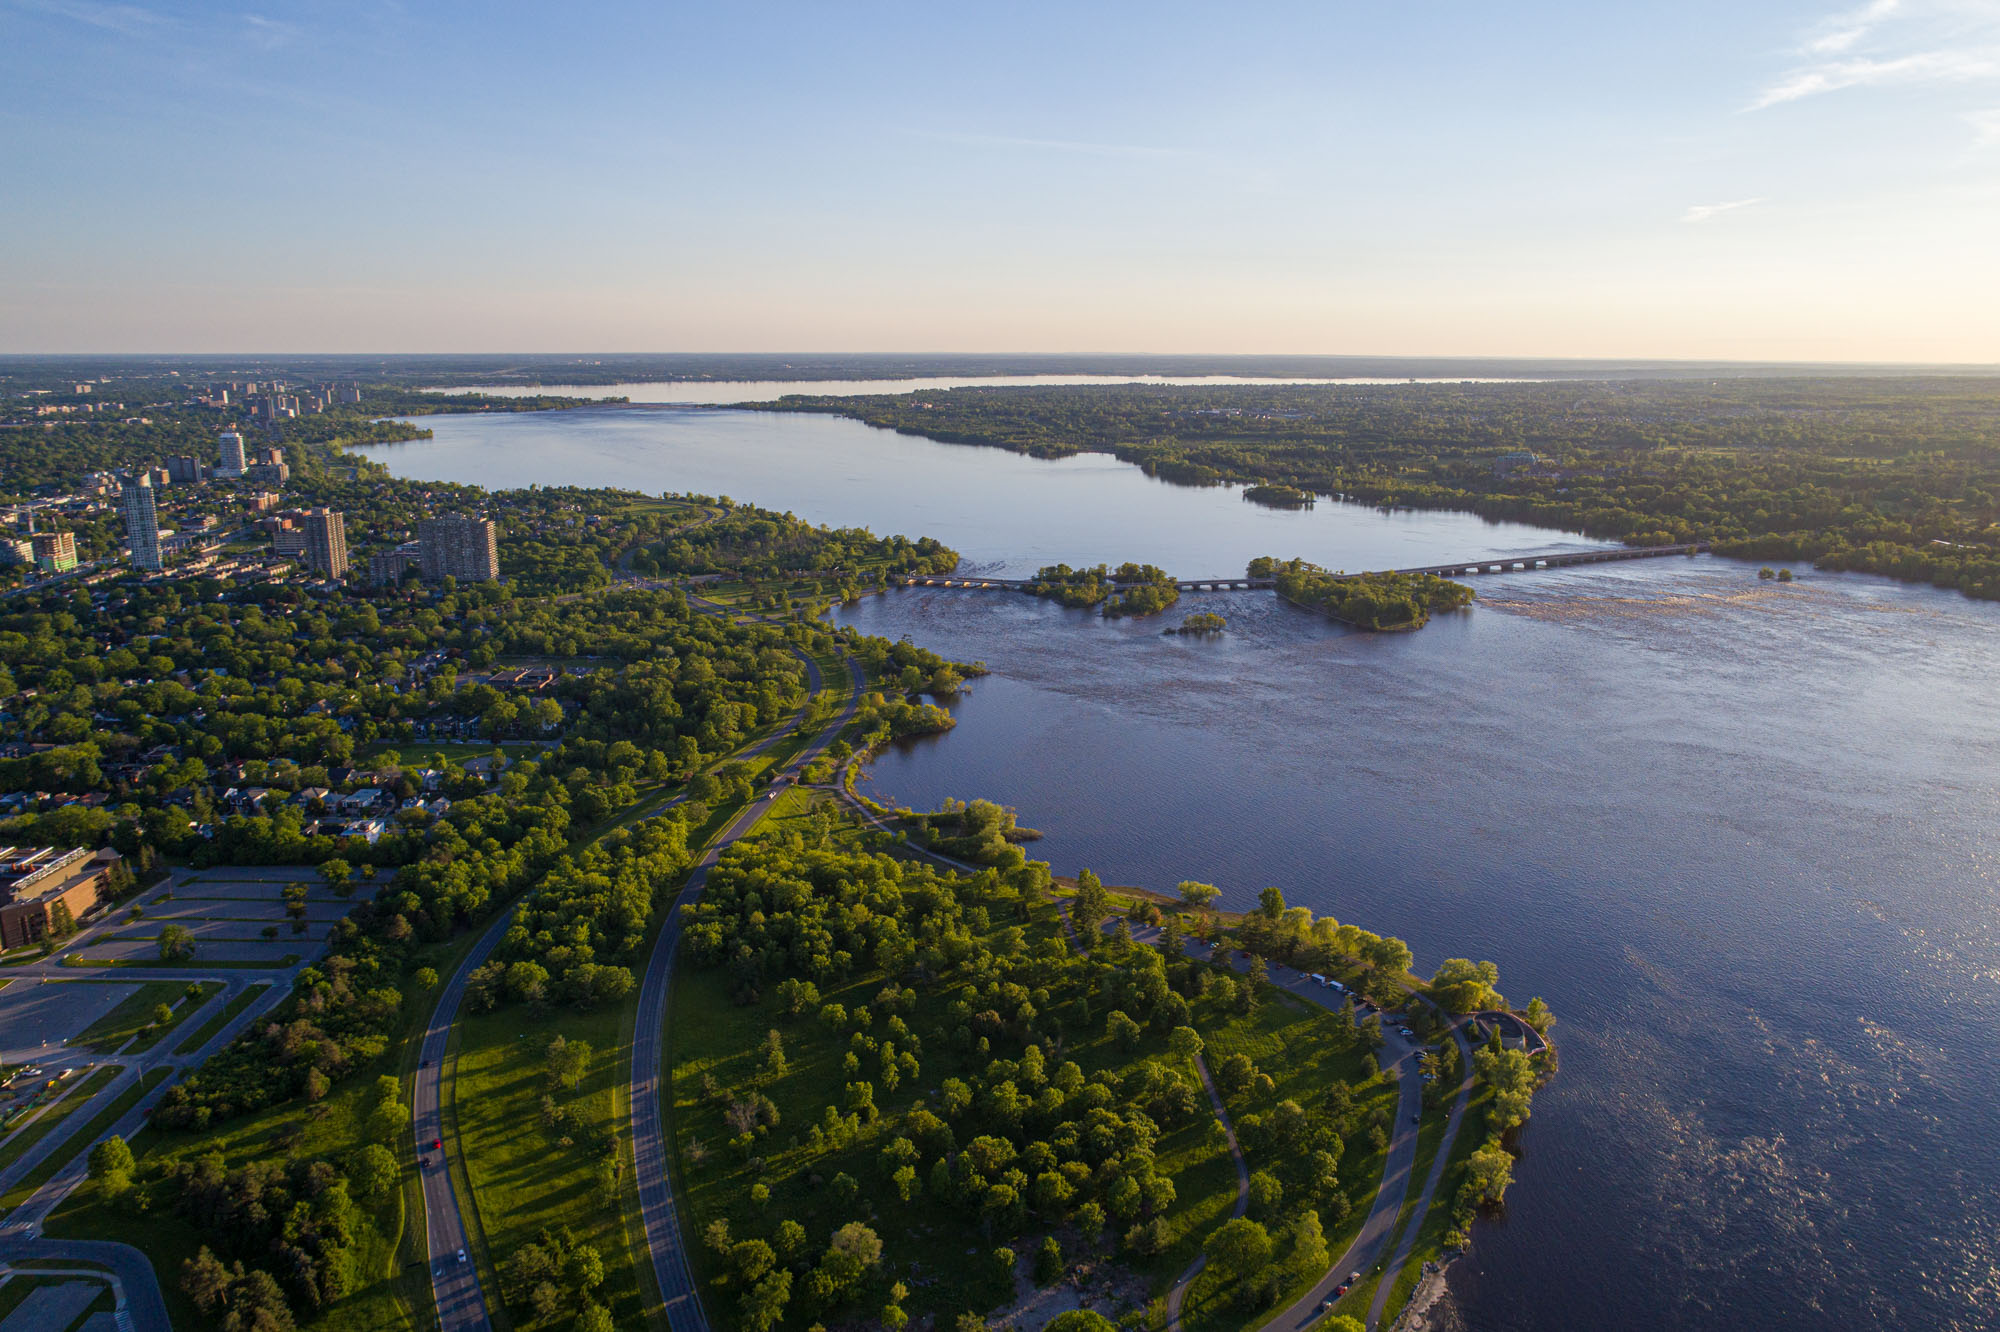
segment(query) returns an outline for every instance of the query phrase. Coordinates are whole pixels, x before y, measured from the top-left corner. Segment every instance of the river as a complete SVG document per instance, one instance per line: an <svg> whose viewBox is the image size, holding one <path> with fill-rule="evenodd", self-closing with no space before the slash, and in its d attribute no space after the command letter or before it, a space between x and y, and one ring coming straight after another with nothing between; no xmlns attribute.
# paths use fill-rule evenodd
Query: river
<svg viewBox="0 0 2000 1332"><path fill-rule="evenodd" d="M1451 1314L1468 1329L1987 1327L2000 1279L2000 901L1999 606L1865 576L1812 573L1789 585L1759 582L1754 566L1701 556L1481 579L1479 604L1407 636L1351 633L1257 593L1191 594L1160 620L1110 621L1020 596L905 589L840 612L842 621L994 667L959 704L955 731L885 754L870 773L877 794L923 807L949 795L1001 799L1046 834L1032 854L1127 884L1215 881L1239 907L1273 883L1293 902L1408 939L1424 972L1448 955L1493 959L1514 1002L1539 993L1557 1010L1564 1072L1537 1100L1505 1218L1480 1224L1473 1253L1452 1270ZM425 418L438 438L372 451L401 475L498 485L574 483L726 493L819 520L941 537L985 572L1020 572L1047 561L1149 560L1184 575L1233 573L1253 554L1300 554L1332 567L1373 567L1592 544L1577 536L1471 518L1324 504L1306 513L1263 510L1225 489L1176 489L1101 456L1051 462L919 440L820 416L611 407L532 415ZM1227 616L1224 637L1197 641L1158 633L1195 607Z"/></svg>

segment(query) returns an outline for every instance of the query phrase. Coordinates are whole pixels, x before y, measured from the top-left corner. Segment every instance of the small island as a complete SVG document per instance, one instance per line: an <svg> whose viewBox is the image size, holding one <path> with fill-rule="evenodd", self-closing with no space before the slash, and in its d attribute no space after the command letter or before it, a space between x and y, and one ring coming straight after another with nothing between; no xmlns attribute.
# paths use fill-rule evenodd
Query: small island
<svg viewBox="0 0 2000 1332"><path fill-rule="evenodd" d="M1180 626L1163 630L1163 634L1210 636L1220 634L1226 627L1227 621L1223 616L1210 612L1198 612L1188 617Z"/></svg>
<svg viewBox="0 0 2000 1332"><path fill-rule="evenodd" d="M1113 571L1105 564L1078 570L1064 564L1042 567L1027 590L1036 595L1053 599L1068 607L1080 608L1102 605L1104 617L1143 616L1161 612L1179 601L1179 591L1172 577L1159 567L1126 562Z"/></svg>
<svg viewBox="0 0 2000 1332"><path fill-rule="evenodd" d="M1297 558L1286 562L1263 556L1251 562L1247 570L1252 578L1274 578L1278 596L1299 605L1319 610L1334 620L1374 632L1414 631L1427 623L1432 611L1461 609L1469 605L1476 595L1465 585L1429 574L1365 573L1352 575L1327 571Z"/></svg>
<svg viewBox="0 0 2000 1332"><path fill-rule="evenodd" d="M1243 490L1243 497L1246 501L1273 508L1290 509L1304 509L1314 507L1317 496L1311 491L1283 483L1259 483Z"/></svg>

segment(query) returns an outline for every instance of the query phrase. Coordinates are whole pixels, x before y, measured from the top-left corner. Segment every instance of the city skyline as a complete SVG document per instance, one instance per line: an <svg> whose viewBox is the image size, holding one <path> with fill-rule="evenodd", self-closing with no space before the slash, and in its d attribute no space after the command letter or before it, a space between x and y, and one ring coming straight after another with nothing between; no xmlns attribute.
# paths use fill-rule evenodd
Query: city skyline
<svg viewBox="0 0 2000 1332"><path fill-rule="evenodd" d="M600 6L579 21L530 8L390 7L249 17L208 5L105 5L86 0L0 2L8 250L0 259L0 351L924 351L1309 353L2000 362L2000 261L1989 241L2000 209L2000 4L1976 0L1682 6L1671 18L1564 3L1518 12L1454 7L1413 14L1270 4L1226 13L1191 7L1018 8L981 16L886 5L843 14L787 5L721 14Z"/></svg>

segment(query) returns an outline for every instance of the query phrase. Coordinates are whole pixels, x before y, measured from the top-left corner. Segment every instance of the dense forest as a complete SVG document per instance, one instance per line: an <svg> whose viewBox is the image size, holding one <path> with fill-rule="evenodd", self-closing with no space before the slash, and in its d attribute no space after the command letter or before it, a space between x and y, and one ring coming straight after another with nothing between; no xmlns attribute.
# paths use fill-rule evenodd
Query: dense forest
<svg viewBox="0 0 2000 1332"><path fill-rule="evenodd" d="M1380 505L1459 509L1637 544L1708 540L1720 553L1758 559L1800 559L2000 597L2000 384L1991 379L1847 377L1325 387L1085 387L951 390L864 398L785 398L779 408L837 413L942 441L1002 447L1047 458L1104 450L1179 484L1278 485Z"/></svg>

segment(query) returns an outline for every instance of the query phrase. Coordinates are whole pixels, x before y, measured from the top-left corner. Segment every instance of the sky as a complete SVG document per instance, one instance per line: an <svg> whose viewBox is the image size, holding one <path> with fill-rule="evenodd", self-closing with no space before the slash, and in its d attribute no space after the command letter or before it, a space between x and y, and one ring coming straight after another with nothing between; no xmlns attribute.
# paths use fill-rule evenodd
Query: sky
<svg viewBox="0 0 2000 1332"><path fill-rule="evenodd" d="M1686 0L1672 5L1470 0L1212 4L506 3L191 4L0 0L0 352L865 351L1300 353L2000 362L2000 0Z"/></svg>

